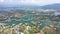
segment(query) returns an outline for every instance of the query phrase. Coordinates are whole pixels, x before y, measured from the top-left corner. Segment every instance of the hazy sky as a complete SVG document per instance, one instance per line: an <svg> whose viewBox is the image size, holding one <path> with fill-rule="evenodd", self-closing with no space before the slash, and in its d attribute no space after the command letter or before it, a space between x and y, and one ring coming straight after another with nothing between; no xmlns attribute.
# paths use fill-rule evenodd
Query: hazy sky
<svg viewBox="0 0 60 34"><path fill-rule="evenodd" d="M57 3L60 3L60 0L0 0L0 3L5 3L10 4L8 3L13 4L11 3L16 4L14 3L19 4L32 4L41 5L45 5Z"/></svg>

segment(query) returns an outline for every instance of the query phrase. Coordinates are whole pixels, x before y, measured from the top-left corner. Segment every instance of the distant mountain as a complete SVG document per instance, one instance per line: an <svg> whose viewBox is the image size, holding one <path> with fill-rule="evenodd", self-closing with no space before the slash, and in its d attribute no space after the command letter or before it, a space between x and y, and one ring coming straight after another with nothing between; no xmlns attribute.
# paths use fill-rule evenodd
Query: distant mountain
<svg viewBox="0 0 60 34"><path fill-rule="evenodd" d="M33 4L11 4L13 5L7 4L0 4L0 8L39 8L40 6Z"/></svg>
<svg viewBox="0 0 60 34"><path fill-rule="evenodd" d="M51 4L49 5L41 6L42 9L60 9L60 4Z"/></svg>
<svg viewBox="0 0 60 34"><path fill-rule="evenodd" d="M39 6L34 4L11 4L13 5L7 4L0 4L0 9L11 8L34 8L45 9L58 9L56 10L60 9L60 4L59 3L57 4L52 4L43 6Z"/></svg>

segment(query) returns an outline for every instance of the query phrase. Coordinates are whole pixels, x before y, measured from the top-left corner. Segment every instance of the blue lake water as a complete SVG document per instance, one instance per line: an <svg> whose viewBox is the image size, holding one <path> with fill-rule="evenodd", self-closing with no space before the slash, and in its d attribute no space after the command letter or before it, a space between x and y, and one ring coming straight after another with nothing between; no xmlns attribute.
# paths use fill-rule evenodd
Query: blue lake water
<svg viewBox="0 0 60 34"><path fill-rule="evenodd" d="M18 21L14 20L12 20L8 22L6 22L6 25L10 26L8 25L12 26L10 25L14 24L18 25L20 23L31 23L32 20L26 21L23 19L29 18L33 18L32 15L28 15L23 17Z"/></svg>
<svg viewBox="0 0 60 34"><path fill-rule="evenodd" d="M11 26L12 24L16 24L17 25L21 23L27 23L32 24L32 21L37 21L38 22L42 19L36 18L35 18L31 15L27 15L23 17L18 21L14 20L12 20L6 23L7 26ZM52 22L49 22L49 19L47 19L43 22L42 22L39 28L41 29L47 25L45 24L52 24ZM26 18L34 18L31 20L25 21L24 19Z"/></svg>

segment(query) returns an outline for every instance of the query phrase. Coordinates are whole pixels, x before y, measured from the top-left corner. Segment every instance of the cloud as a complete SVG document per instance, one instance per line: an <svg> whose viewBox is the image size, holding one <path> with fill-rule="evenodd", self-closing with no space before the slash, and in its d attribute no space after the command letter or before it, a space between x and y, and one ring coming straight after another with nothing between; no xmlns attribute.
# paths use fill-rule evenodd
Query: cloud
<svg viewBox="0 0 60 34"><path fill-rule="evenodd" d="M29 3L33 4L40 5L45 5L57 3L60 3L60 0L18 0L22 3L31 4Z"/></svg>
<svg viewBox="0 0 60 34"><path fill-rule="evenodd" d="M0 3L4 2L4 0L0 0Z"/></svg>
<svg viewBox="0 0 60 34"><path fill-rule="evenodd" d="M42 5L52 4L56 3L60 3L60 0L0 0L0 3L12 3L10 4L15 3L13 4L17 3L15 4L22 4L20 3L25 4L31 4Z"/></svg>

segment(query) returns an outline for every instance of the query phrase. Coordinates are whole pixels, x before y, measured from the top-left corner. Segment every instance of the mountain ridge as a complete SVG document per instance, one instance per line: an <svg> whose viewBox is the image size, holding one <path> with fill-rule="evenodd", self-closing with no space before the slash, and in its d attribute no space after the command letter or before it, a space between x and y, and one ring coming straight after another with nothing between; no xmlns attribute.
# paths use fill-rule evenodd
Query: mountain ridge
<svg viewBox="0 0 60 34"><path fill-rule="evenodd" d="M60 3L56 3L58 4L52 4L43 6L39 6L34 4L30 4L26 5L28 4L24 5L26 4L18 5L19 4L15 5L13 5L9 6L11 5L0 4L0 8L11 8L9 7L14 8L14 7L19 8L34 8L45 9L60 9Z"/></svg>
<svg viewBox="0 0 60 34"><path fill-rule="evenodd" d="M40 7L43 9L60 9L60 4L59 3L57 4L53 4L42 6Z"/></svg>

